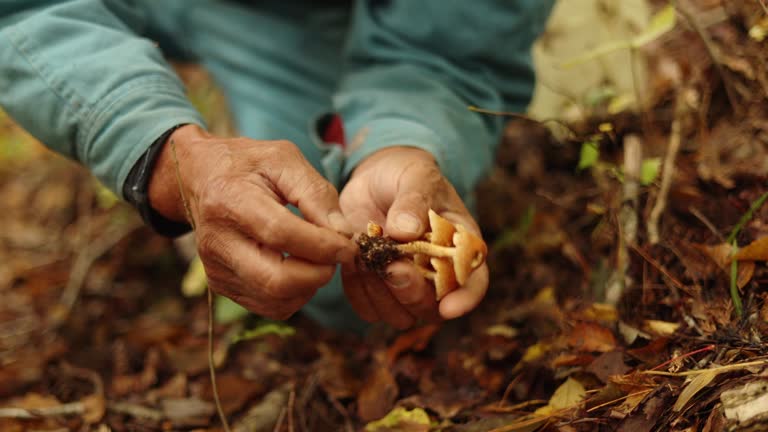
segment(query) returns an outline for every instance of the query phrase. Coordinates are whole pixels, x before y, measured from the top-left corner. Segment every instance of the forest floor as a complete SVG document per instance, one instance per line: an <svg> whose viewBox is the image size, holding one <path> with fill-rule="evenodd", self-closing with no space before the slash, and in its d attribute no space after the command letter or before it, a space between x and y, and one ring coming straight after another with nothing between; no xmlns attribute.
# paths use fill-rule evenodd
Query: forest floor
<svg viewBox="0 0 768 432"><path fill-rule="evenodd" d="M768 190L768 55L763 40L768 34L768 13L759 3L698 0L678 14L677 26L643 48L650 64L642 113L617 112L610 98L593 101L583 121L567 124L518 118L510 121L492 174L478 189L479 219L490 247L491 285L486 301L469 317L401 332L377 325L364 338L320 328L300 315L283 324L250 319L215 324L213 356L223 411L235 431L496 431L677 431L768 430L768 307L768 206L763 206ZM179 288L188 264L170 240L152 234L126 205L114 201L83 169L41 148L8 120L0 120L0 297L0 431L223 430L212 397L207 344L208 308L205 297L185 298Z"/></svg>

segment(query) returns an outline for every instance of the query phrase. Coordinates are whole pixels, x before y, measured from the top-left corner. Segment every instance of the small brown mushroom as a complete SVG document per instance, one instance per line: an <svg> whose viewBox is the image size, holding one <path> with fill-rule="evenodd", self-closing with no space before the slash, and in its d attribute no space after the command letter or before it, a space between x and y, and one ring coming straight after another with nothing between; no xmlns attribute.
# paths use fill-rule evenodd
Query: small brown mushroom
<svg viewBox="0 0 768 432"><path fill-rule="evenodd" d="M424 236L428 241L420 240L399 244L384 236L382 227L372 222L368 224L367 235L362 235L358 242L364 262L374 265L374 271L383 272L384 266L400 255L410 255L414 263L425 278L434 282L437 301L461 285L465 284L472 272L483 264L487 253L487 247L481 238L468 231L461 224L454 224L430 209L428 213L431 231ZM384 254L390 248L392 253Z"/></svg>

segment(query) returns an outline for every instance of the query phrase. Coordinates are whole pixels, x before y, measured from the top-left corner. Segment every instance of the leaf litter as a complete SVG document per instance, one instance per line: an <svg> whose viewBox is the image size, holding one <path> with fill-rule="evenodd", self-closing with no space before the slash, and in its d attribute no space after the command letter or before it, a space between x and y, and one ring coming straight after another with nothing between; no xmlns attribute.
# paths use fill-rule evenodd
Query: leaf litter
<svg viewBox="0 0 768 432"><path fill-rule="evenodd" d="M534 121L518 118L509 122L493 174L478 188L479 220L492 250L487 258L493 275L488 299L469 317L402 332L376 326L365 338L322 329L300 315L279 326L247 318L222 321L215 326L216 359L222 403L235 431L677 431L761 430L767 427L768 287L768 208L760 202L767 189L765 169L768 164L768 67L760 37L766 15L758 2L681 2L685 14L673 21L665 4L658 3L662 18L640 43L628 43L646 54L651 71L646 88L646 110L641 114L613 109L609 97L563 136ZM0 293L0 430L221 430L213 408L206 353L206 303L180 294L187 263L171 243L142 229L120 230L136 221L132 211L108 198L84 170L31 144L21 155L3 154L0 170ZM643 163L632 204L627 208L623 148L630 134L641 140ZM646 224L665 176L672 176L666 206L658 222L659 243L650 243ZM70 283L83 244L110 244L106 251L88 256L86 271L76 284ZM671 173L661 165L672 133L680 133L681 146ZM638 216L632 240L625 235L627 209ZM623 287L616 302L606 301L608 285ZM193 90L200 75L182 70ZM9 123L2 131L16 137L24 134ZM743 304L743 316L736 315L735 299ZM673 109L681 94L686 110ZM187 282L187 291L200 291L198 283ZM688 18L707 22L684 26Z"/></svg>

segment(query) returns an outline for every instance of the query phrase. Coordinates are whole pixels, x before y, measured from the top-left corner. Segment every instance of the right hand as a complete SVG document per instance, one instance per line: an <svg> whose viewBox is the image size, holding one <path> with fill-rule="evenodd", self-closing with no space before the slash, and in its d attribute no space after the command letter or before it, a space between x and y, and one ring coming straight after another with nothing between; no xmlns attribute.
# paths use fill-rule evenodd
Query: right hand
<svg viewBox="0 0 768 432"><path fill-rule="evenodd" d="M253 312L272 319L285 319L306 304L319 288L331 280L337 263L353 261L357 248L349 237L351 227L339 209L338 192L306 160L295 145L287 141L262 141L245 138L220 138L212 136L196 125L186 125L174 131L160 154L149 185L149 200L154 209L171 220L194 222L198 253L204 265L210 288L219 294L226 296ZM298 217L284 206L289 203L298 207L305 219ZM188 220L179 188L184 191L192 221ZM172 154L171 139L176 146L177 162ZM177 163L180 174L180 186L176 176Z"/></svg>

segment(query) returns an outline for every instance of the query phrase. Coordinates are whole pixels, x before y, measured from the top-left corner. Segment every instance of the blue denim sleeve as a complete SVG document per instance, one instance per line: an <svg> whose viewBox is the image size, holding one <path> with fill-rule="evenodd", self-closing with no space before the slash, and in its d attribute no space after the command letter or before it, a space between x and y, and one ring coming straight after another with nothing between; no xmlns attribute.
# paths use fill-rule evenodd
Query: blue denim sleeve
<svg viewBox="0 0 768 432"><path fill-rule="evenodd" d="M343 116L351 153L346 162L343 175L347 177L362 159L382 147L404 145L420 147L432 153L443 171L463 198L468 199L475 184L490 166L503 124L502 118L482 115L467 110L469 104L488 109L519 112L525 109L532 95L534 83L531 46L545 25L554 0L491 0L476 2L461 0L357 0L346 55L346 71L334 100L335 107Z"/></svg>
<svg viewBox="0 0 768 432"><path fill-rule="evenodd" d="M142 36L153 32L152 22L139 2L99 0L44 1L38 0L5 0L0 3L0 105L23 127L49 147L84 164L111 189L121 195L125 178L138 159L155 140L174 125L185 123L203 124L201 117L188 101L182 84L165 60L156 42Z"/></svg>

